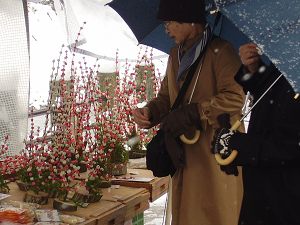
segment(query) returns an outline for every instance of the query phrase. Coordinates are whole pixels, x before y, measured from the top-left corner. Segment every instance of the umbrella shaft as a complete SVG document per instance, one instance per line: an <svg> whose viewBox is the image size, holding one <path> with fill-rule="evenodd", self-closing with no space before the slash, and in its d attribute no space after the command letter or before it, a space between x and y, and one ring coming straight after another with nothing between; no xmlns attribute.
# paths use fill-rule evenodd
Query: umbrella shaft
<svg viewBox="0 0 300 225"><path fill-rule="evenodd" d="M248 115L252 110L259 102L266 94L275 84L283 75L282 72L278 77L268 88L259 98L253 105L243 116L240 120L241 121L243 121Z"/></svg>

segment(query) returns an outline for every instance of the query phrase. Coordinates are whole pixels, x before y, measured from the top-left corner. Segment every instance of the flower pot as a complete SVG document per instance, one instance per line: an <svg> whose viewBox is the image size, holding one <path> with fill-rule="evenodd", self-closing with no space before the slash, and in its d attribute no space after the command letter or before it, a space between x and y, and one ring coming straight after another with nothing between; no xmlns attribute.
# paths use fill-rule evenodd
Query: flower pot
<svg viewBox="0 0 300 225"><path fill-rule="evenodd" d="M75 193L72 199L74 202L85 203L94 203L100 201L100 199L101 199L103 195L99 192L96 192L94 193L83 194L79 193Z"/></svg>
<svg viewBox="0 0 300 225"><path fill-rule="evenodd" d="M146 151L142 150L138 151L129 151L129 159L133 159L144 158L146 155Z"/></svg>
<svg viewBox="0 0 300 225"><path fill-rule="evenodd" d="M101 188L107 188L111 187L111 181L109 180L104 180L103 182L102 180L99 186Z"/></svg>
<svg viewBox="0 0 300 225"><path fill-rule="evenodd" d="M111 163L111 171L112 175L116 176L123 175L127 174L127 162L123 163Z"/></svg>
<svg viewBox="0 0 300 225"><path fill-rule="evenodd" d="M57 198L59 194L60 193L56 190L55 189L48 191L48 193L49 196L47 197L52 198Z"/></svg>
<svg viewBox="0 0 300 225"><path fill-rule="evenodd" d="M60 211L69 211L67 212L77 211L77 206L74 202L68 201L63 201L56 198L53 201L53 208Z"/></svg>
<svg viewBox="0 0 300 225"><path fill-rule="evenodd" d="M37 193L37 194L32 191L27 191L25 194L24 198L24 202L40 204L41 205L46 205L48 202L48 193L42 192Z"/></svg>

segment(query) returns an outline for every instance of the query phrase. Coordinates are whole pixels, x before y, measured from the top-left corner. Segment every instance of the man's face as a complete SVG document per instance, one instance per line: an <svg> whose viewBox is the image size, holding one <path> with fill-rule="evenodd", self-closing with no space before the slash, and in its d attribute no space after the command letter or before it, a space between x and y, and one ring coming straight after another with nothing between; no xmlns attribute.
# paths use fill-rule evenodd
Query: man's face
<svg viewBox="0 0 300 225"><path fill-rule="evenodd" d="M176 44L180 44L184 43L187 39L189 39L193 29L194 29L193 26L192 27L190 23L182 23L174 21L164 21L165 29L166 33L174 40Z"/></svg>

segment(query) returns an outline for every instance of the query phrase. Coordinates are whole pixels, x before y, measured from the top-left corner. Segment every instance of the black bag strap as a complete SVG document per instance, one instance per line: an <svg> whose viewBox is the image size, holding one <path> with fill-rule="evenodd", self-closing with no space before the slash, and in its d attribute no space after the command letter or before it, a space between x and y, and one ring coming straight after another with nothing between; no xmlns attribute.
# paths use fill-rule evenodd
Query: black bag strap
<svg viewBox="0 0 300 225"><path fill-rule="evenodd" d="M210 42L208 42L205 47L201 53L198 57L196 61L192 64L189 70L185 80L181 88L180 89L178 94L173 105L172 106L170 111L172 111L178 107L184 96L186 92L196 70L199 62L202 57L204 54L209 43Z"/></svg>
<svg viewBox="0 0 300 225"><path fill-rule="evenodd" d="M175 101L172 106L170 111L172 111L178 107L184 96L192 79L195 72L197 68L199 62L203 56L206 51L207 47L212 39L215 28L219 21L221 15L218 11L214 22L212 30L211 35L206 45L203 50L200 54L197 59L191 66L189 70L185 80L181 88L180 89Z"/></svg>

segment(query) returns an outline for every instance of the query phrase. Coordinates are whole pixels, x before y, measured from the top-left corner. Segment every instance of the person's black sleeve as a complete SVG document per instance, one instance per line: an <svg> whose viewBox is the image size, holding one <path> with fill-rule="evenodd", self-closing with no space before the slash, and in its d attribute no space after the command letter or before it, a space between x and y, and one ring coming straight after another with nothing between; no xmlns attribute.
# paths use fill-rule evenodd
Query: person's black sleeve
<svg viewBox="0 0 300 225"><path fill-rule="evenodd" d="M248 73L245 69L244 66L241 66L234 78L237 83L242 86L245 93L249 92L253 95L255 96L260 95L262 90L266 90L269 85L271 85L270 81L273 81L278 77L280 73L274 65L272 64L268 66L262 64L257 72L253 74Z"/></svg>
<svg viewBox="0 0 300 225"><path fill-rule="evenodd" d="M285 166L296 166L300 167L300 116L294 117L292 115L286 115L295 118L285 123L280 124L271 131L268 131L272 134L267 137L261 135L238 133L234 134L230 140L230 148L238 150L238 155L233 164L241 166L249 165L256 166L272 166L276 165ZM300 106L300 102L294 104L297 104ZM300 113L299 111L295 111Z"/></svg>

